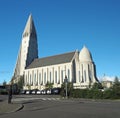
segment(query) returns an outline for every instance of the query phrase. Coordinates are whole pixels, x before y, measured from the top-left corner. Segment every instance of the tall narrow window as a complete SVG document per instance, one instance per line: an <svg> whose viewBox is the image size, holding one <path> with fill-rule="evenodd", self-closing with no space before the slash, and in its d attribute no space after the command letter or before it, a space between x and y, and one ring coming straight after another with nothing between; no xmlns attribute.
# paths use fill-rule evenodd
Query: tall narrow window
<svg viewBox="0 0 120 118"><path fill-rule="evenodd" d="M52 83L51 76L51 71L50 74L50 83Z"/></svg>
<svg viewBox="0 0 120 118"><path fill-rule="evenodd" d="M39 82L38 78L39 80L38 74L38 70L37 68L37 71L36 80L38 86L38 80Z"/></svg>
<svg viewBox="0 0 120 118"><path fill-rule="evenodd" d="M32 78L33 86L35 84L34 81L34 70L32 70Z"/></svg>
<svg viewBox="0 0 120 118"><path fill-rule="evenodd" d="M35 72L34 79L34 84L36 85L37 84L36 81L36 74Z"/></svg>
<svg viewBox="0 0 120 118"><path fill-rule="evenodd" d="M57 83L60 84L60 66L58 66L58 74Z"/></svg>
<svg viewBox="0 0 120 118"><path fill-rule="evenodd" d="M68 82L70 82L70 69L68 69Z"/></svg>
<svg viewBox="0 0 120 118"><path fill-rule="evenodd" d="M26 86L28 84L27 77L27 73L26 75L26 80L25 78L26 82Z"/></svg>
<svg viewBox="0 0 120 118"><path fill-rule="evenodd" d="M44 83L44 77L43 79L44 75L43 69L42 68L41 79L41 85L45 84Z"/></svg>
<svg viewBox="0 0 120 118"><path fill-rule="evenodd" d="M84 81L83 69L83 63L81 66L82 69L81 76L82 74L81 79L82 84Z"/></svg>
<svg viewBox="0 0 120 118"><path fill-rule="evenodd" d="M29 70L27 76L29 77L27 77L29 85L30 85L29 73Z"/></svg>
<svg viewBox="0 0 120 118"><path fill-rule="evenodd" d="M78 71L79 82L81 82L81 78L80 71Z"/></svg>
<svg viewBox="0 0 120 118"><path fill-rule="evenodd" d="M86 70L84 70L84 80L86 83Z"/></svg>
<svg viewBox="0 0 120 118"><path fill-rule="evenodd" d="M52 69L52 80L54 84L54 66Z"/></svg>
<svg viewBox="0 0 120 118"><path fill-rule="evenodd" d="M89 79L91 83L92 81L92 75L89 63L88 65L88 69Z"/></svg>
<svg viewBox="0 0 120 118"><path fill-rule="evenodd" d="M55 71L55 83L57 83L57 71Z"/></svg>
<svg viewBox="0 0 120 118"><path fill-rule="evenodd" d="M63 83L64 81L63 78L64 80L63 75L63 70L61 70L61 79Z"/></svg>
<svg viewBox="0 0 120 118"><path fill-rule="evenodd" d="M41 73L39 73L39 86L41 83Z"/></svg>
<svg viewBox="0 0 120 118"><path fill-rule="evenodd" d="M44 84L46 84L46 73L44 73Z"/></svg>
<svg viewBox="0 0 120 118"><path fill-rule="evenodd" d="M32 85L31 75L31 73L29 78L30 80L30 85Z"/></svg>

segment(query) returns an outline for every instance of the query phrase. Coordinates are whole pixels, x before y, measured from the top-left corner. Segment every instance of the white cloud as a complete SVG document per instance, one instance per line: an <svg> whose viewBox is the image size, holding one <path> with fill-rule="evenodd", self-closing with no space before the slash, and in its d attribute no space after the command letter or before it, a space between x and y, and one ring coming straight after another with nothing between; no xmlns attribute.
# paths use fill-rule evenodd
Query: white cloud
<svg viewBox="0 0 120 118"><path fill-rule="evenodd" d="M115 77L116 76L104 76L103 77L99 77L97 78L101 81L114 81Z"/></svg>

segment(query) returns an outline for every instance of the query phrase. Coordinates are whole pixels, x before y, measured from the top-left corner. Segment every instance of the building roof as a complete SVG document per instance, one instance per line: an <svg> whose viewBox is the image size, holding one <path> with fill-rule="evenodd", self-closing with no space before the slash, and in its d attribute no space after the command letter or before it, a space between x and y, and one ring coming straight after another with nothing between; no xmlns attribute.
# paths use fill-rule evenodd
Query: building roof
<svg viewBox="0 0 120 118"><path fill-rule="evenodd" d="M75 54L75 50L74 52L71 52L58 55L48 57L36 59L25 69L29 69L34 68L47 66L59 64L71 62Z"/></svg>

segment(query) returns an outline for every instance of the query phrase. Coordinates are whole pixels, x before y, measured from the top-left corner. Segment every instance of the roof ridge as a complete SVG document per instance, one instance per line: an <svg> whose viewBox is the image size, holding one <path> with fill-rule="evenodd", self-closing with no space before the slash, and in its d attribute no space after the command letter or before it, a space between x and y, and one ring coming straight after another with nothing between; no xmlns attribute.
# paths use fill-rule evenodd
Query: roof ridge
<svg viewBox="0 0 120 118"><path fill-rule="evenodd" d="M69 52L58 54L45 57L38 58L38 59L42 59L52 57L63 55L73 53L77 52L76 51L73 51Z"/></svg>

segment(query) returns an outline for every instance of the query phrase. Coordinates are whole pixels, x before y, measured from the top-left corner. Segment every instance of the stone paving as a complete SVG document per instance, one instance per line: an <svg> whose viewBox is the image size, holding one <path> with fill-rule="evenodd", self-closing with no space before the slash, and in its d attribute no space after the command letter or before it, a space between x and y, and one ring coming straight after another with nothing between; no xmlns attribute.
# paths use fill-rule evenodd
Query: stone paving
<svg viewBox="0 0 120 118"><path fill-rule="evenodd" d="M3 114L8 113L15 112L21 109L23 106L22 104L14 103L8 104L8 101L0 101L0 115Z"/></svg>

